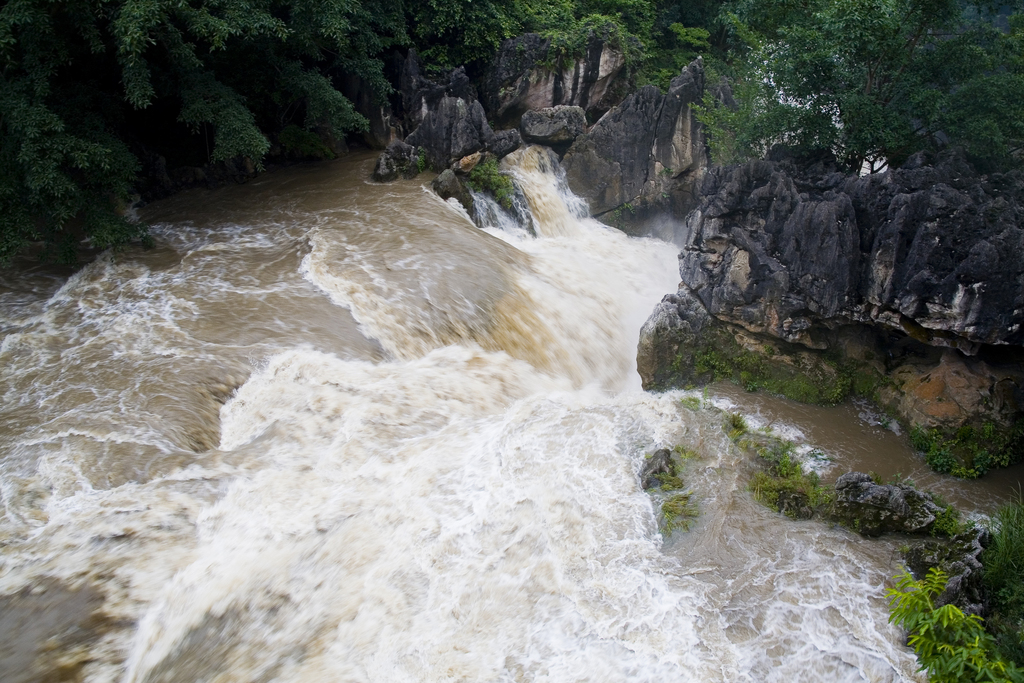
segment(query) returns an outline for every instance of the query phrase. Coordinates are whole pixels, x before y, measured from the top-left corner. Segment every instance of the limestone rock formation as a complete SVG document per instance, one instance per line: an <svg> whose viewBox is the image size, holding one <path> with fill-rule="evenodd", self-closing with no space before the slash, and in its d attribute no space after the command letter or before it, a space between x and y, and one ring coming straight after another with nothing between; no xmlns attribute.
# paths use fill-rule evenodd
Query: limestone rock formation
<svg viewBox="0 0 1024 683"><path fill-rule="evenodd" d="M545 145L563 153L586 128L585 112L582 108L575 106L559 106L533 111L528 111L523 114L520 124L522 138L525 142Z"/></svg>
<svg viewBox="0 0 1024 683"><path fill-rule="evenodd" d="M663 448L656 451L643 463L640 474L641 486L645 490L660 486L661 482L657 475L663 475L676 476L677 470L671 455L671 451Z"/></svg>
<svg viewBox="0 0 1024 683"><path fill-rule="evenodd" d="M949 576L945 588L935 601L936 607L948 604L955 605L967 614L983 615L986 603L981 556L984 549L991 541L991 533L982 527L972 527L956 535L947 541L933 540L913 544L905 555L907 565L916 578L922 579L932 567L941 569Z"/></svg>
<svg viewBox="0 0 1024 683"><path fill-rule="evenodd" d="M851 322L876 324L899 330L929 345L953 347L971 355L982 344L1021 344L1024 340L1024 234L1024 187L1014 175L979 176L959 155L948 155L931 166L920 153L902 168L873 176L851 177L831 170L809 174L786 162L760 161L709 171L703 185L700 205L686 220L687 243L680 257L680 275L714 316L750 330L821 349L820 329Z"/></svg>
<svg viewBox="0 0 1024 683"><path fill-rule="evenodd" d="M584 55L568 63L553 65L546 63L551 42L537 34L529 33L503 42L494 61L488 70L482 89L482 98L488 112L499 127L517 127L524 112L562 105L581 106L591 121L595 121L623 99L629 88L629 74L624 53L610 44L606 36L592 33L589 37Z"/></svg>
<svg viewBox="0 0 1024 683"><path fill-rule="evenodd" d="M400 177L411 178L419 173L419 149L400 140L392 141L378 159L371 177L377 182L390 182Z"/></svg>
<svg viewBox="0 0 1024 683"><path fill-rule="evenodd" d="M682 217L697 204L697 190L707 164L706 147L701 127L691 106L701 101L704 91L704 73L702 60L697 59L672 81L668 93L663 95L655 86L646 86L628 97L593 126L590 132L577 138L563 160L570 188L589 202L591 213L596 216L617 212L610 221L638 225L665 212Z"/></svg>

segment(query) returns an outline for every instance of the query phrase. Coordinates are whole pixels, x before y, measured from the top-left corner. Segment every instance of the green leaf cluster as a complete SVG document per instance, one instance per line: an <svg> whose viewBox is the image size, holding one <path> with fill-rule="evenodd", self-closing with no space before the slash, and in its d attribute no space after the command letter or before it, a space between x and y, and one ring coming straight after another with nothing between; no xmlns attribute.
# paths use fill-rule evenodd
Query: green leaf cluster
<svg viewBox="0 0 1024 683"><path fill-rule="evenodd" d="M1024 681L1024 673L1013 664L1003 661L996 652L994 638L984 630L984 621L976 615L967 615L952 604L936 606L935 599L944 590L948 576L938 568L932 568L923 580L917 581L907 571L897 577L897 586L887 591L890 608L890 622L902 627L909 632L908 644L915 650L921 669L927 671L931 683L957 683L963 681L985 681L996 683Z"/></svg>
<svg viewBox="0 0 1024 683"><path fill-rule="evenodd" d="M897 165L914 152L948 142L963 146L977 163L1002 167L1014 162L1024 139L1024 17L993 15L990 3L955 0L736 0L728 16L733 33L745 46L732 58L730 68L740 106L731 110L707 95L702 119L710 131L715 160L725 162L764 156L773 145L783 144L802 154L827 149L852 171Z"/></svg>
<svg viewBox="0 0 1024 683"><path fill-rule="evenodd" d="M196 164L246 158L257 168L271 146L271 138L291 126L321 136L340 135L368 124L336 86L342 77L358 76L382 99L390 90L379 55L390 46L407 43L403 5L397 0L13 0L0 6L0 264L7 263L32 242L43 241L48 256L72 263L83 238L96 248L116 247L145 235L145 228L124 218L140 165L137 155L144 148L174 153L179 127L208 146ZM290 128L281 144L295 146L296 132Z"/></svg>

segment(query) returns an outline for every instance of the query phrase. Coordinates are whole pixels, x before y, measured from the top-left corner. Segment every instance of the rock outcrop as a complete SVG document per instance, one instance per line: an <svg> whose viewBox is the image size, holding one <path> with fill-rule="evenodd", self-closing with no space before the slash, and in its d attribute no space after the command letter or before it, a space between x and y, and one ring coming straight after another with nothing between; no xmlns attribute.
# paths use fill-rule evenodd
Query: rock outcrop
<svg viewBox="0 0 1024 683"><path fill-rule="evenodd" d="M1024 338L1024 183L1018 173L980 175L955 151L936 159L917 153L901 168L866 177L843 175L829 158L796 160L784 156L706 172L700 203L683 224L680 275L688 298L687 315L694 320L694 299L712 316L711 363L749 388L765 388L802 400L831 403L853 390L869 395L910 425L951 433L965 425L1010 425L1024 415L1024 374L1020 363ZM651 316L638 350L638 363L646 388L663 388L707 381L691 352L677 351L690 343L691 332L666 318L667 299ZM808 372L791 382L771 374L796 367ZM835 383L828 379L829 363L840 372Z"/></svg>
<svg viewBox="0 0 1024 683"><path fill-rule="evenodd" d="M488 122L482 105L476 98L475 90L462 66L454 70L438 83L421 76L418 57L415 50L410 50L400 67L400 111L404 118L402 128L411 132L404 141L405 147L392 149L391 144L378 161L374 178L380 180L392 180L399 176L411 177L402 171L412 168L406 161L408 147L415 147L424 160L416 166L417 170L431 169L440 172L457 164L463 159L478 152L487 151L499 159L521 146L521 137L517 130L494 132ZM396 166L400 167L398 174L391 170ZM391 130L399 128L396 123Z"/></svg>
<svg viewBox="0 0 1024 683"><path fill-rule="evenodd" d="M624 53L609 42L608 37L594 33L589 36L584 56L560 65L548 64L550 41L531 33L504 41L484 80L482 98L490 115L499 127L517 127L524 112L562 105L580 106L594 122L620 101L628 93L630 76Z"/></svg>
<svg viewBox="0 0 1024 683"><path fill-rule="evenodd" d="M466 156L487 148L493 144L496 138L487 121L482 105L477 101L468 101L462 98L444 95L427 110L419 126L406 139L406 144L421 147L425 150L427 163L431 168L440 171Z"/></svg>
<svg viewBox="0 0 1024 683"><path fill-rule="evenodd" d="M987 603L983 579L982 552L990 542L991 534L983 527L972 527L954 536L947 541L933 540L913 544L905 554L907 565L916 578L921 579L927 575L928 570L934 567L942 570L949 576L944 590L935 600L936 607L948 604L953 604L967 614L983 615Z"/></svg>
<svg viewBox="0 0 1024 683"><path fill-rule="evenodd" d="M375 181L382 182L390 182L400 177L408 179L413 177L421 171L420 150L413 146L397 140L389 144L385 150L378 158L372 176Z"/></svg>
<svg viewBox="0 0 1024 683"><path fill-rule="evenodd" d="M664 213L683 217L699 202L697 193L707 162L706 147L701 127L694 114L692 105L701 101L704 91L704 73L702 61L697 59L672 81L668 93L663 95L655 86L645 86L610 111L585 134L577 138L563 160L570 188L589 202L592 215L606 217L607 221L625 227L639 226Z"/></svg>
<svg viewBox="0 0 1024 683"><path fill-rule="evenodd" d="M926 534L930 532L938 516L945 509L935 503L931 495L904 484L879 484L874 482L869 475L857 472L850 472L839 477L835 483L836 499L829 517L866 536L878 536L884 533Z"/></svg>
<svg viewBox="0 0 1024 683"><path fill-rule="evenodd" d="M521 136L525 142L549 146L559 152L564 153L578 136L584 133L586 126L585 112L581 107L563 105L524 113L520 123Z"/></svg>
<svg viewBox="0 0 1024 683"><path fill-rule="evenodd" d="M816 174L803 173L790 162L759 161L710 171L705 178L700 205L687 219L688 241L680 257L680 275L713 315L751 330L817 349L823 345L817 334L821 329L852 322L875 324L898 330L932 346L954 347L972 355L981 344L1024 344L1024 237L1024 187L1016 176L980 176L958 155L948 155L932 166L921 152L900 169L866 177L850 177L824 167Z"/></svg>

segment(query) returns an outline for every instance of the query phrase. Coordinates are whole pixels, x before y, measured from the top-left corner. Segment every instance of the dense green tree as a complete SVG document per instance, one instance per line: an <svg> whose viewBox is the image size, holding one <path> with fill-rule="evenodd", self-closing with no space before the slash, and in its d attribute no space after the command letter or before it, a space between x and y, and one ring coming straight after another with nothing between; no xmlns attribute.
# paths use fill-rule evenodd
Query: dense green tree
<svg viewBox="0 0 1024 683"><path fill-rule="evenodd" d="M1024 23L1015 15L1001 29L986 3L967 3L956 0L736 0L731 17L735 31L747 47L744 55L735 61L740 108L732 111L710 101L704 117L712 132L712 145L719 161L763 155L772 144L783 143L799 151L830 150L852 170L900 162L916 150L950 142L961 145L980 163L1002 165L1012 162L1024 137L1024 51Z"/></svg>
<svg viewBox="0 0 1024 683"><path fill-rule="evenodd" d="M339 135L367 124L332 82L332 74L357 74L382 97L389 91L379 55L391 45L408 43L401 1L397 0L13 0L0 7L0 263L5 263L32 241L44 241L51 257L73 262L83 237L99 248L120 245L146 232L122 217L139 165L132 148L139 136L160 137L144 129L164 122L155 113L172 111L171 121L212 136L207 161L245 157L258 166L271 144L268 137L292 123L306 130Z"/></svg>

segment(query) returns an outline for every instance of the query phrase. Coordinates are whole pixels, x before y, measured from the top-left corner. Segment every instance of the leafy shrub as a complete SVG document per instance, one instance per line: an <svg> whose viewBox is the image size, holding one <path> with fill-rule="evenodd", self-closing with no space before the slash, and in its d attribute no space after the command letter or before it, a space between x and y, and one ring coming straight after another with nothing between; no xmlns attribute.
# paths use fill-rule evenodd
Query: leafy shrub
<svg viewBox="0 0 1024 683"><path fill-rule="evenodd" d="M477 165L470 173L468 177L468 183L473 190L479 192L489 192L504 209L511 209L514 192L514 185L510 177L500 172L498 167L498 163L496 159L491 158Z"/></svg>
<svg viewBox="0 0 1024 683"><path fill-rule="evenodd" d="M1024 681L1024 673L1013 664L998 658L993 637L985 631L983 619L975 615L965 615L958 607L948 604L936 608L934 599L944 590L948 576L938 568L932 568L923 581L917 581L907 571L897 577L897 587L887 591L890 608L890 621L909 631L908 643L917 655L921 670L927 670L931 683L958 683L962 681L1019 682Z"/></svg>
<svg viewBox="0 0 1024 683"><path fill-rule="evenodd" d="M926 462L934 471L963 478L977 478L993 467L1004 467L1020 461L1024 455L1024 422L1019 421L1007 429L1000 429L990 422L977 427L965 425L952 432L944 432L934 428L928 430L916 425L911 429L910 436L913 447L924 454Z"/></svg>

